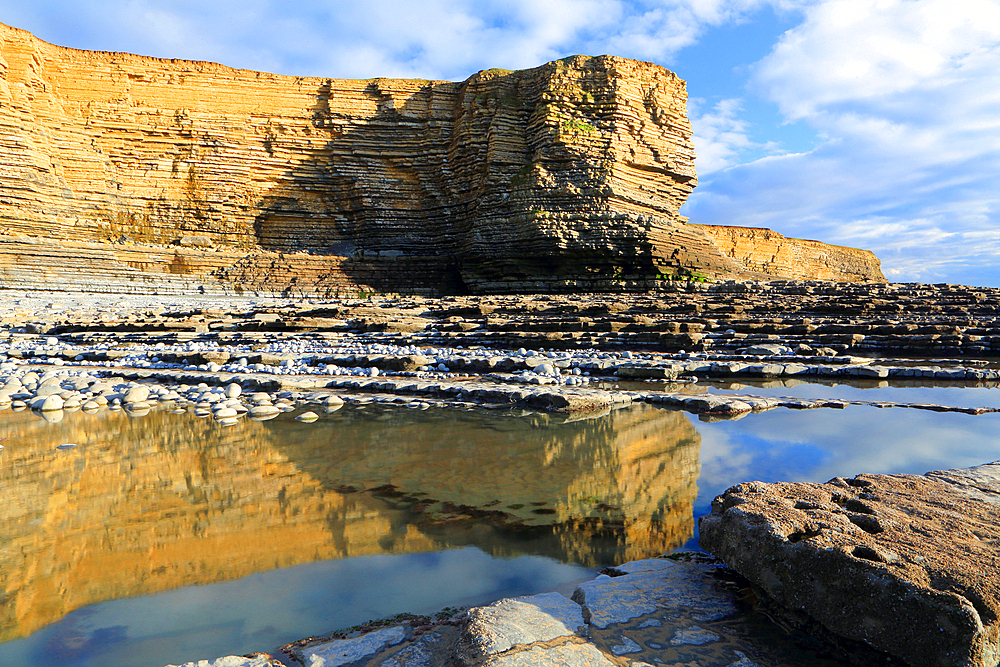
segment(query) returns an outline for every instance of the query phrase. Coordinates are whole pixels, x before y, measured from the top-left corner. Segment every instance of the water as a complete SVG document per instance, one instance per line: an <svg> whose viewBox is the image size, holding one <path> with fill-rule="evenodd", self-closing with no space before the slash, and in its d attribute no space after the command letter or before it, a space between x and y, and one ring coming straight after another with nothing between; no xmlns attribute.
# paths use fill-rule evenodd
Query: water
<svg viewBox="0 0 1000 667"><path fill-rule="evenodd" d="M735 421L705 422L692 415L639 405L596 419L570 421L546 415L483 411L426 410L373 405L346 407L308 426L286 416L264 423L245 421L229 429L196 417L157 412L135 420L124 414L74 415L52 425L29 413L5 413L0 421L0 479L6 500L0 507L0 664L13 666L161 665L275 647L290 640L401 612L430 613L445 606L483 603L504 596L571 589L601 567L695 545L695 518L707 512L712 498L733 483L750 479L820 481L864 472L913 473L1000 460L1000 417L852 406L842 410L774 410ZM892 400L909 401L893 389ZM66 441L79 446L56 451Z"/></svg>

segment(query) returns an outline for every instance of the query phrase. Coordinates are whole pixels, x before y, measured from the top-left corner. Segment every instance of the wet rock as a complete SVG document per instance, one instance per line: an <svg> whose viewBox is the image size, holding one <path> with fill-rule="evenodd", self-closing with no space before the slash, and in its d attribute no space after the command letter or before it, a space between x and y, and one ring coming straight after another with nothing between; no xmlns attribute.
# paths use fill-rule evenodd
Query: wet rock
<svg viewBox="0 0 1000 667"><path fill-rule="evenodd" d="M512 648L574 635L585 627L582 609L580 605L557 593L546 593L527 597L500 600L488 606L469 609L461 643L456 653L465 665L478 665L483 659L505 652Z"/></svg>
<svg viewBox="0 0 1000 667"><path fill-rule="evenodd" d="M129 388L122 397L122 402L126 404L144 402L149 398L150 392L148 387L143 385L137 385Z"/></svg>
<svg viewBox="0 0 1000 667"><path fill-rule="evenodd" d="M581 584L575 591L571 599L584 607L589 623L596 628L605 628L613 624L620 624L665 608L684 608L692 611L696 620L711 621L720 619L735 612L735 606L732 599L720 593L715 581L711 577L712 567L676 563L667 559L649 559L625 564L616 568L627 575L612 577L603 575L592 581Z"/></svg>
<svg viewBox="0 0 1000 667"><path fill-rule="evenodd" d="M228 656L212 660L201 660L183 663L182 665L169 665L166 667L284 667L282 662L265 654L258 653L247 656Z"/></svg>
<svg viewBox="0 0 1000 667"><path fill-rule="evenodd" d="M337 667L350 664L372 655L386 647L398 644L406 638L406 630L402 625L378 630L353 638L335 640L310 646L302 650L300 657L302 662L309 667Z"/></svg>
<svg viewBox="0 0 1000 667"><path fill-rule="evenodd" d="M64 406L64 400L59 394L51 394L50 395L42 396L33 400L30 405L31 405L32 409L45 412L62 410Z"/></svg>
<svg viewBox="0 0 1000 667"><path fill-rule="evenodd" d="M615 663L595 646L588 643L569 643L552 647L540 646L533 647L524 651L494 657L482 663L483 667L616 667Z"/></svg>
<svg viewBox="0 0 1000 667"><path fill-rule="evenodd" d="M932 472L925 475L860 475L852 479L836 478L825 484L748 482L733 487L713 502L712 513L699 520L700 545L745 577L791 622L819 626L839 637L866 644L916 667L940 666L994 667L1000 659L1000 499L1000 463L970 469Z"/></svg>

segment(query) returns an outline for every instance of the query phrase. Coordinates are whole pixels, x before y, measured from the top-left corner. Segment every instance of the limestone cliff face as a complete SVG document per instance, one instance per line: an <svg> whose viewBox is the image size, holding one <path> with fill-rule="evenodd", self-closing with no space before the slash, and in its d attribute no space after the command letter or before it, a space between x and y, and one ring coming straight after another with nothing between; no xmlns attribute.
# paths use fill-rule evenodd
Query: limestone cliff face
<svg viewBox="0 0 1000 667"><path fill-rule="evenodd" d="M878 258L870 251L826 244L816 241L787 238L776 232L767 229L727 226L699 225L700 229L713 240L722 252L750 270L760 273L794 279L860 282L885 282Z"/></svg>
<svg viewBox="0 0 1000 667"><path fill-rule="evenodd" d="M687 225L677 211L696 184L684 81L659 66L611 56L569 58L524 71L485 70L460 83L412 80L339 80L282 76L228 68L217 64L73 50L46 44L26 32L0 25L0 221L9 234L104 244L118 240L169 258L172 244L193 235L227 254L200 250L216 268L184 274L173 261L155 260L141 270L168 291L180 275L195 276L211 291L309 289L320 294L357 286L410 291L534 291L639 289L653 286L658 276L700 272L721 277L753 274L718 248L700 227ZM28 280L14 262L0 258L0 266L17 279Z"/></svg>
<svg viewBox="0 0 1000 667"><path fill-rule="evenodd" d="M474 415L388 414L378 420L346 409L310 426L279 420L220 429L206 420L155 412L138 420L123 414L73 415L55 425L26 412L5 415L0 431L5 448L0 457L0 478L7 500L0 505L0 642L25 635L79 607L104 600L156 593L178 587L235 579L259 571L321 560L371 554L431 551L471 544L499 556L534 553L590 565L618 563L672 549L692 535L700 439L685 415L640 405L605 418L557 425L544 416L480 418ZM61 442L77 442L75 450L56 451Z"/></svg>

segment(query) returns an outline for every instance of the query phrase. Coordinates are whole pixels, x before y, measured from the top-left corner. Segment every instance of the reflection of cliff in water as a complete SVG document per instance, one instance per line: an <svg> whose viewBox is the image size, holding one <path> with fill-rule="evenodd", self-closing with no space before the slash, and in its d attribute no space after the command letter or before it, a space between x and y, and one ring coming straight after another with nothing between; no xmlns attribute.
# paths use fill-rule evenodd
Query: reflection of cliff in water
<svg viewBox="0 0 1000 667"><path fill-rule="evenodd" d="M0 511L0 642L24 635L88 603L243 577L253 572L320 560L371 554L438 550L471 543L495 555L534 553L587 564L616 563L673 548L692 534L700 439L685 415L641 406L595 420L559 424L544 415L516 416L471 412L346 408L310 426L283 419L224 428L192 416L155 413L137 420L120 413L91 416L80 413L51 425L28 413L5 413L0 430L6 449L0 455L0 479L5 499ZM56 444L75 442L79 447L57 452Z"/></svg>

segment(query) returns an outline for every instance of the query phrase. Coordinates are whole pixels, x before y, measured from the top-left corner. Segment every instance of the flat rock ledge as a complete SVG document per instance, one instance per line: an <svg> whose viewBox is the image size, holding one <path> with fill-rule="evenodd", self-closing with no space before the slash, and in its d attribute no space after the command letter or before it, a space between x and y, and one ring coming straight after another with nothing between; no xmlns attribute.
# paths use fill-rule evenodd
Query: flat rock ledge
<svg viewBox="0 0 1000 667"><path fill-rule="evenodd" d="M736 485L714 500L711 513L699 520L700 545L750 581L757 594L788 622L808 625L816 632L860 642L914 667L995 667L1000 661L1000 468L999 462L966 469L930 472L925 475L859 475L851 479L836 478L824 484L748 482Z"/></svg>

